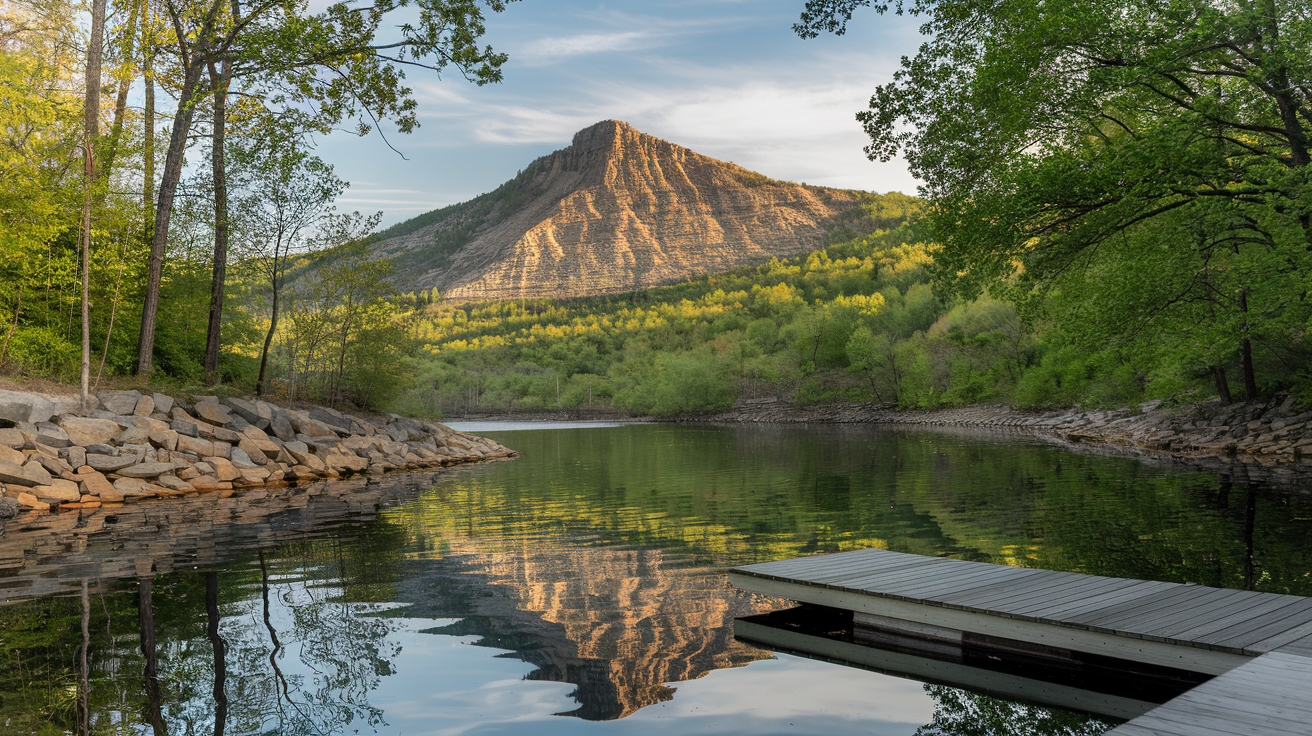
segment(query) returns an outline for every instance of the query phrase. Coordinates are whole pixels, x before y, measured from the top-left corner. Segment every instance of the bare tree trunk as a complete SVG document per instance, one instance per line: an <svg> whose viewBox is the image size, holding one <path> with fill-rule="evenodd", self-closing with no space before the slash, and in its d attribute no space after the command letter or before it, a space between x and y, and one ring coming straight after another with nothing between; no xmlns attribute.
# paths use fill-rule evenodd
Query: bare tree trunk
<svg viewBox="0 0 1312 736"><path fill-rule="evenodd" d="M89 279L91 236L92 202L95 173L94 150L99 130L100 98L103 32L107 0L94 0L92 7L92 22L85 75L84 112L84 198L82 211L80 267L81 273L81 360L80 397L84 411L89 407L90 355L90 324Z"/></svg>
<svg viewBox="0 0 1312 736"><path fill-rule="evenodd" d="M212 150L212 170L214 191L215 233L213 257L211 294L205 353L203 363L207 383L215 383L218 379L218 359L220 346L229 227L227 202L225 152L226 100L230 77L229 64L223 61L220 71L212 62L208 67L214 92L213 110L214 114Z"/></svg>
<svg viewBox="0 0 1312 736"><path fill-rule="evenodd" d="M180 92L155 211L155 216L138 348L137 374L150 374L153 370L153 349L158 313L162 272L173 202L182 173L183 159L195 106L201 65L193 64L184 77Z"/></svg>
<svg viewBox="0 0 1312 736"><path fill-rule="evenodd" d="M271 281L272 288L271 309L271 320L261 352L260 366L255 393L257 397L262 397L265 387L267 363L272 341L277 326L279 302L277 271L277 256L275 252L274 262L275 275Z"/></svg>

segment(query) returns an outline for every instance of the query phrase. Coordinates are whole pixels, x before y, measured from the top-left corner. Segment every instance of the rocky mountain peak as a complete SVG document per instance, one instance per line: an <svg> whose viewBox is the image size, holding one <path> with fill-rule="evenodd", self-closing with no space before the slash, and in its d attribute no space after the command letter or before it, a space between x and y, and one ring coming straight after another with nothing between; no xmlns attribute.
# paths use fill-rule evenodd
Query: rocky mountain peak
<svg viewBox="0 0 1312 736"><path fill-rule="evenodd" d="M380 256L394 258L403 289L437 289L449 298L465 299L580 296L627 291L760 262L820 247L826 221L857 203L855 193L777 181L641 132L623 121L605 120L575 133L571 146L540 158L499 189L463 204L441 209L384 231L376 248Z"/></svg>

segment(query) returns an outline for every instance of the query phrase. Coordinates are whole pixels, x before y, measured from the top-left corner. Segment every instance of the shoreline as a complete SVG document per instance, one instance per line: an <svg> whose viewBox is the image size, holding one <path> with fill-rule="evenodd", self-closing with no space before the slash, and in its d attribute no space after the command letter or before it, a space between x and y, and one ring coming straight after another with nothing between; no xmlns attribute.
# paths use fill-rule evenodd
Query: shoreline
<svg viewBox="0 0 1312 736"><path fill-rule="evenodd" d="M220 500L252 490L394 471L439 468L464 463L513 457L518 454L493 441L435 424L386 413L371 420L324 407L286 408L259 400L197 396L193 401L137 391L103 391L93 396L94 406L82 407L78 397L0 389L0 519L109 508L155 499L207 494Z"/></svg>
<svg viewBox="0 0 1312 736"><path fill-rule="evenodd" d="M1006 405L981 405L939 410L902 410L887 404L863 403L832 403L799 408L777 398L740 400L725 412L670 417L626 416L614 412L574 411L470 414L450 421L608 421L683 424L862 424L938 430L960 429L1012 432L1076 452L1133 458L1154 464L1178 465L1225 475L1232 479L1285 483L1312 478L1312 411L1295 405L1292 397L1286 395L1267 402L1221 404L1217 399L1175 406L1157 400L1119 409L1083 411L1074 409L1040 412L1022 411Z"/></svg>

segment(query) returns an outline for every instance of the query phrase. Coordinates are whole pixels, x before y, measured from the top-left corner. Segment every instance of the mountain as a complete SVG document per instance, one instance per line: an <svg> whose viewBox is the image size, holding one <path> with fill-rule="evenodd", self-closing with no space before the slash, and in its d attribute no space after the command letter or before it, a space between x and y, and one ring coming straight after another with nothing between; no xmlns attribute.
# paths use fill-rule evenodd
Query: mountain
<svg viewBox="0 0 1312 736"><path fill-rule="evenodd" d="M437 289L445 298L459 300L532 297L572 297L629 291L762 262L818 248L833 218L858 204L862 193L778 181L640 132L622 121L606 120L576 133L570 146L536 160L512 180L488 194L414 218L382 232L374 244L376 256L394 259L397 283L403 291Z"/></svg>

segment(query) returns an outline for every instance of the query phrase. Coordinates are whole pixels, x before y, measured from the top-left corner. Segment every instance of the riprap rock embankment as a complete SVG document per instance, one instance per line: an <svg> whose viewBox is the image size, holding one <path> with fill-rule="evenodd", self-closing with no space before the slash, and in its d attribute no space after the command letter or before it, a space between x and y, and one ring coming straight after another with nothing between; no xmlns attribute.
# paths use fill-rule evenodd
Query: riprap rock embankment
<svg viewBox="0 0 1312 736"><path fill-rule="evenodd" d="M941 410L900 410L890 405L839 403L800 408L776 399L743 400L728 411L704 417L699 421L794 423L860 423L1015 430L1057 444L1108 453L1174 461L1217 470L1243 469L1250 475L1268 477L1312 473L1312 411L1296 405L1292 396L1284 395L1271 401L1222 405L1218 399L1172 406L1158 400L1120 409L1087 411L1075 409L1053 412L1027 412L1003 405L983 405Z"/></svg>
<svg viewBox="0 0 1312 736"><path fill-rule="evenodd" d="M77 398L0 390L0 513L11 515L19 508L41 511L57 508L89 508L153 498L212 492L223 498L245 489L393 470L423 468L511 456L515 453L493 441L449 429L445 426L388 414L373 421L326 408L287 409L263 401L234 398L198 397L193 404L160 393L146 394L136 391L105 391L96 396L94 410L86 411Z"/></svg>

